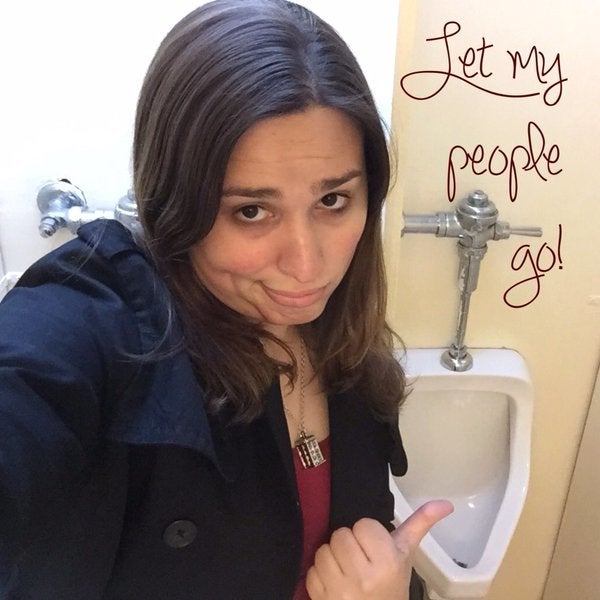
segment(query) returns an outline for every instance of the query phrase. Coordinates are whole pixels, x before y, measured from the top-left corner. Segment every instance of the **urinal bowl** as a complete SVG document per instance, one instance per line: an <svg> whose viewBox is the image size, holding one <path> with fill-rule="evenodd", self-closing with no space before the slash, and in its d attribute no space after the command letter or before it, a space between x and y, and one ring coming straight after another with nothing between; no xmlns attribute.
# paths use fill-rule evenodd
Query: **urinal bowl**
<svg viewBox="0 0 600 600"><path fill-rule="evenodd" d="M395 499L396 520L401 523L426 500L441 498L450 499L455 507L454 513L436 525L422 541L415 558L415 569L425 581L431 599L460 600L484 598L501 563L521 513L528 487L533 397L531 382L525 362L516 351L505 349L472 350L474 367L465 373L447 371L440 363L441 349L408 349L405 358L407 375L412 391L401 410L399 424L408 458L409 470L404 477L391 477L391 489Z"/></svg>

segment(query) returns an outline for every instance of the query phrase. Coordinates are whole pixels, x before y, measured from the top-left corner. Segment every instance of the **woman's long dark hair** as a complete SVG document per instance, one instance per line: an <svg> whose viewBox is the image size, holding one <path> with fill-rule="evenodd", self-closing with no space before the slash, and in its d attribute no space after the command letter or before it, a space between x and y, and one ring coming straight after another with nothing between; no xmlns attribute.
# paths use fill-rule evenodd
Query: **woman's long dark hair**
<svg viewBox="0 0 600 600"><path fill-rule="evenodd" d="M226 402L240 421L250 421L262 411L262 396L280 368L294 376L295 368L277 364L263 352L261 339L269 336L257 326L218 301L195 276L189 252L211 229L218 213L225 172L231 152L242 134L262 119L301 112L314 105L339 109L352 119L362 133L368 190L368 211L366 225L349 269L319 319L300 328L327 394L353 389L364 395L380 418L394 419L404 393L404 373L392 356L393 336L385 321L386 289L380 226L381 211L390 180L390 163L384 131L369 88L356 59L336 31L308 10L285 0L216 0L193 11L173 28L159 47L142 87L136 116L133 161L134 187L148 252L172 293L184 331L184 342L214 410Z"/></svg>

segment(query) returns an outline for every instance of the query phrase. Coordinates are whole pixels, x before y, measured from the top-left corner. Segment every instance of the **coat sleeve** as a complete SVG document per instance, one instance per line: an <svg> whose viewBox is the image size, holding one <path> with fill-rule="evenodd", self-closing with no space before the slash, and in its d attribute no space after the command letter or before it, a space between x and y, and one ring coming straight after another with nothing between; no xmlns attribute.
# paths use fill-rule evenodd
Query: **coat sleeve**
<svg viewBox="0 0 600 600"><path fill-rule="evenodd" d="M391 471L396 476L401 476L405 475L408 469L408 463L406 454L398 425L396 421L387 425L389 433L388 444L389 444L388 457Z"/></svg>
<svg viewBox="0 0 600 600"><path fill-rule="evenodd" d="M91 265L85 270L68 272L66 276L50 277L44 282L39 281L41 266L24 275L22 285L9 293L0 305L0 590L9 588L19 560L56 520L70 510L74 497L83 487L92 468L105 423L106 398L115 396L126 387L130 378L122 362L115 359L136 337L136 332L126 317L127 308L106 285L90 276Z"/></svg>

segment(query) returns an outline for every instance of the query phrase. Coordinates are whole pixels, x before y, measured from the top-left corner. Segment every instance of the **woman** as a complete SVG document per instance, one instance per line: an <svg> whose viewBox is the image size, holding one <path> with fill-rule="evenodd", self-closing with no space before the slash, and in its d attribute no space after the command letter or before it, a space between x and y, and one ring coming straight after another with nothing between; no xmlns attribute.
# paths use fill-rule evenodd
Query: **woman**
<svg viewBox="0 0 600 600"><path fill-rule="evenodd" d="M80 228L77 238L33 265L0 309L0 413L0 583L5 598L92 600L284 599L409 598L410 554L428 529L451 510L447 502L428 503L392 534L393 502L388 487L388 464L399 475L407 466L396 424L404 389L404 375L392 355L392 335L385 322L385 292L379 219L389 180L389 163L384 134L367 85L352 54L333 30L309 11L283 0L219 0L193 11L168 33L151 65L140 95L134 139L134 184L144 235L136 242L117 221L99 221ZM419 593L414 579L410 598Z"/></svg>

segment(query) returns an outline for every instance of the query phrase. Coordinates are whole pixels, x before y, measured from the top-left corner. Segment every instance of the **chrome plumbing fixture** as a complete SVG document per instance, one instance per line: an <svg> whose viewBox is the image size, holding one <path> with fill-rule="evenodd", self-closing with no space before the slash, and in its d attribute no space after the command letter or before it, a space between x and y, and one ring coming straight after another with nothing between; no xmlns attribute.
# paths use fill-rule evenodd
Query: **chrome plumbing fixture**
<svg viewBox="0 0 600 600"><path fill-rule="evenodd" d="M37 197L37 205L42 215L39 226L39 232L42 237L49 237L53 235L61 228L67 228L71 233L75 234L80 226L99 218L116 219L133 232L137 233L140 228L135 200L132 189L120 199L114 210L94 210L88 209L87 201L82 190L73 184L67 178L55 181L51 181L40 188Z"/></svg>
<svg viewBox="0 0 600 600"><path fill-rule="evenodd" d="M439 212L434 215L404 215L404 227L401 233L431 233L439 237L459 238L457 245L459 257L458 284L460 295L460 300L455 339L441 357L442 364L448 369L454 371L466 371L472 367L473 361L464 342L471 294L476 290L481 262L487 250L487 241L505 239L513 235L518 235L538 237L542 236L542 229L538 227L512 227L506 222L498 220L498 209L483 191L477 190L458 203L455 212Z"/></svg>

